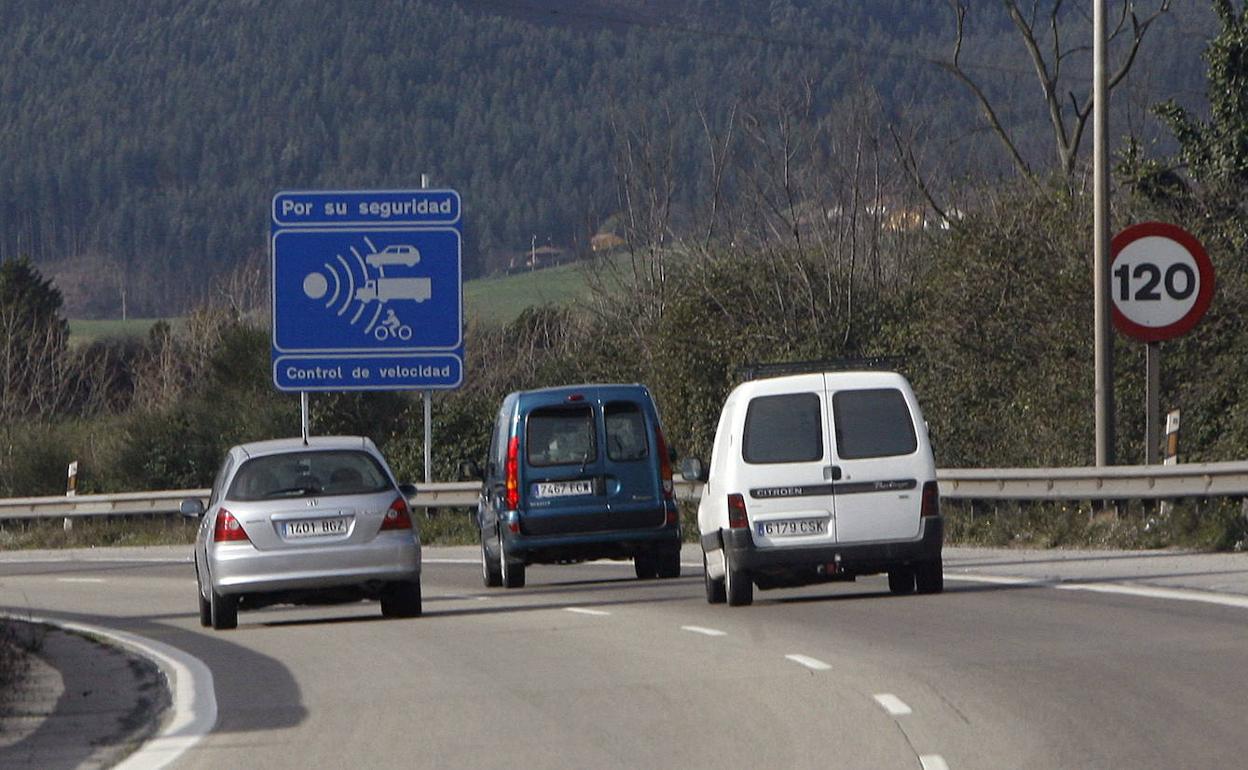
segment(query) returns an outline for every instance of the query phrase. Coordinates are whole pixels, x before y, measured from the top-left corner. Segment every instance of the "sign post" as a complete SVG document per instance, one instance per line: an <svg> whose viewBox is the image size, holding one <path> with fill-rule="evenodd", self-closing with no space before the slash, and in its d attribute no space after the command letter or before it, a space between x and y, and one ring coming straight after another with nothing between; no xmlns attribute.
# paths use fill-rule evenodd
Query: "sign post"
<svg viewBox="0 0 1248 770"><path fill-rule="evenodd" d="M433 390L458 388L463 380L461 200L457 191L420 189L371 191L282 191L273 197L271 209L272 310L272 377L277 390L301 393L301 421L305 442L308 435L308 391L342 391Z"/></svg>
<svg viewBox="0 0 1248 770"><path fill-rule="evenodd" d="M1113 323L1119 332L1146 343L1146 427L1145 458L1146 464L1157 464L1159 457L1160 421L1160 342L1186 334L1199 322L1211 304L1215 285L1213 266L1202 245L1188 232L1172 224L1149 222L1128 227L1113 238L1111 249L1111 290Z"/></svg>

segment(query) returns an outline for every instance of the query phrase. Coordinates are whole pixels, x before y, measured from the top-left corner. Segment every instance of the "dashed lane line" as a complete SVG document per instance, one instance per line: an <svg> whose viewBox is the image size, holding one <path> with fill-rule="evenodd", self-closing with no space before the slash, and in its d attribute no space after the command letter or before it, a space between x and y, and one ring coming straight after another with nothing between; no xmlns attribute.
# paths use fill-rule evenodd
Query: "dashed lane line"
<svg viewBox="0 0 1248 770"><path fill-rule="evenodd" d="M607 611L576 607L568 607L563 609L568 612L592 616L609 616L611 613Z"/></svg>
<svg viewBox="0 0 1248 770"><path fill-rule="evenodd" d="M690 632L712 637L719 637L726 636L726 632L715 629L698 626L687 625L685 626L681 626L681 629Z"/></svg>
<svg viewBox="0 0 1248 770"><path fill-rule="evenodd" d="M812 670L821 671L828 670L832 667L824 662L814 658L799 654L788 654L785 658L800 665L804 666Z"/></svg>
<svg viewBox="0 0 1248 770"><path fill-rule="evenodd" d="M921 755L919 758L923 770L949 770L949 766L940 755Z"/></svg>
<svg viewBox="0 0 1248 770"><path fill-rule="evenodd" d="M873 696L876 702L888 712L891 716L903 716L912 714L912 710L908 705L895 695L890 693L880 693Z"/></svg>
<svg viewBox="0 0 1248 770"><path fill-rule="evenodd" d="M64 578L57 578L57 582L64 583L101 584L107 582L102 578Z"/></svg>

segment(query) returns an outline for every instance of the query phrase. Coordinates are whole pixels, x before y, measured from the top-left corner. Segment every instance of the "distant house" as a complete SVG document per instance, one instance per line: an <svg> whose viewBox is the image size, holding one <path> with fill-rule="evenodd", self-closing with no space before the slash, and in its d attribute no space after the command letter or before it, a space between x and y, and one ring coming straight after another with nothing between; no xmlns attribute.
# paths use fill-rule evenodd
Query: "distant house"
<svg viewBox="0 0 1248 770"><path fill-rule="evenodd" d="M592 236L590 242L592 253L599 254L605 253L625 245L626 241L619 236L612 233L600 233Z"/></svg>

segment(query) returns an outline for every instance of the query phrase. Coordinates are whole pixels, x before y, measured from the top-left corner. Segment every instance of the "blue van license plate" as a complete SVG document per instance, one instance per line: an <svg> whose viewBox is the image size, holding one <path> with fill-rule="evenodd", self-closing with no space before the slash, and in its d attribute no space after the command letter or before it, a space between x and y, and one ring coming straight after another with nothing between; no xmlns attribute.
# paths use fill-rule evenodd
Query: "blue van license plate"
<svg viewBox="0 0 1248 770"><path fill-rule="evenodd" d="M533 485L533 496L540 498L550 498L589 495L593 493L592 480L579 480L577 481L549 482L537 483Z"/></svg>

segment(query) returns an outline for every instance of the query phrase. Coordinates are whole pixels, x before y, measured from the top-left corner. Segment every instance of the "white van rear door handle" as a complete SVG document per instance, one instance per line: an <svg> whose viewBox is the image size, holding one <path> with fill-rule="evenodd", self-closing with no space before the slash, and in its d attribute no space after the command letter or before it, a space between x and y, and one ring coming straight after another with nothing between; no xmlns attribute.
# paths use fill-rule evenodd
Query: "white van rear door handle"
<svg viewBox="0 0 1248 770"><path fill-rule="evenodd" d="M836 481L842 479L842 472L839 466L831 465L833 466L827 466L823 468L823 475L825 480L831 480Z"/></svg>

